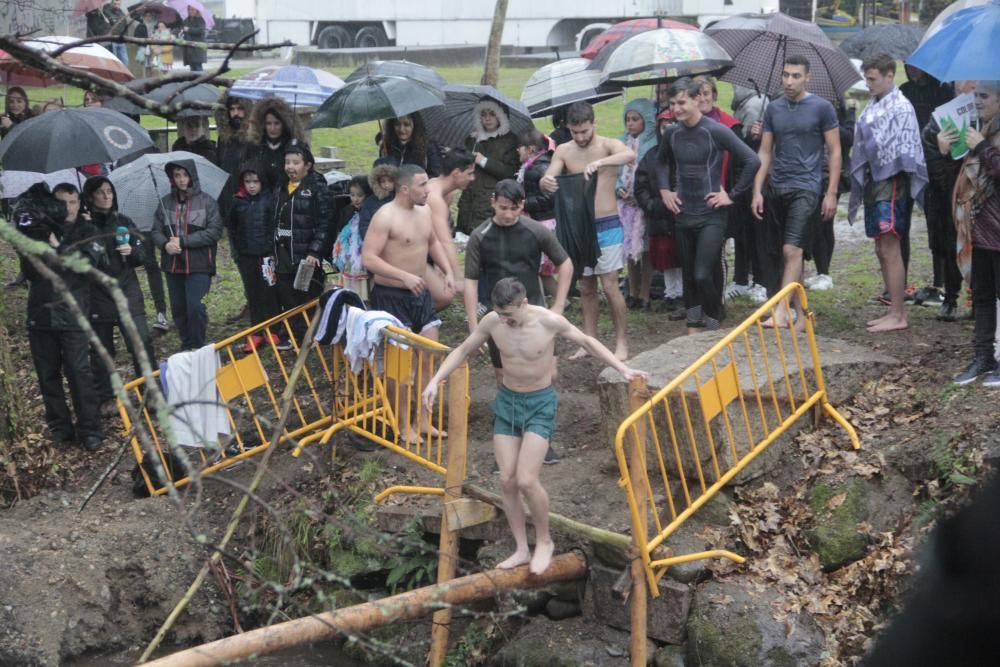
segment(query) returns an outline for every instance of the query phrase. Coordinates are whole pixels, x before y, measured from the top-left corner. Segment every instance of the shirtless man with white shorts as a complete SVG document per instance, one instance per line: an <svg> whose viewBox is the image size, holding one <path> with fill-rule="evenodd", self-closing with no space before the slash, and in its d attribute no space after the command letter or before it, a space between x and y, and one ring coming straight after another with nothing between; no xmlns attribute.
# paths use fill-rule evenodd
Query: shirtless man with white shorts
<svg viewBox="0 0 1000 667"><path fill-rule="evenodd" d="M531 574L542 574L550 564L554 549L548 523L549 499L539 480L539 472L555 425L557 394L551 382L555 337L561 336L618 371L628 380L647 374L628 367L595 338L585 335L562 316L542 307L529 305L524 285L515 278L504 278L495 285L491 297L493 311L484 316L475 330L461 345L449 354L423 392L424 408L431 411L440 384L491 336L499 351L505 373L494 403L494 450L500 473L505 513L516 543L515 553L496 566L502 570L530 563ZM526 521L521 494L530 509L535 529L535 548L533 556L527 542Z"/></svg>
<svg viewBox="0 0 1000 667"><path fill-rule="evenodd" d="M593 107L587 102L579 102L571 105L567 111L566 122L573 141L559 145L553 155L550 166L539 186L548 193L560 189L556 177L562 174L583 174L586 179L596 176L597 182L594 206L594 215L600 252L596 266L584 267L583 276L579 281L584 334L596 338L599 307L597 287L598 278L608 302L615 331L615 357L622 361L628 357L626 337L626 305L618 283L618 273L624 267L623 231L618 212L615 189L619 167L633 162L637 155L620 140L596 135ZM582 347L568 358L575 359L586 356L587 350Z"/></svg>

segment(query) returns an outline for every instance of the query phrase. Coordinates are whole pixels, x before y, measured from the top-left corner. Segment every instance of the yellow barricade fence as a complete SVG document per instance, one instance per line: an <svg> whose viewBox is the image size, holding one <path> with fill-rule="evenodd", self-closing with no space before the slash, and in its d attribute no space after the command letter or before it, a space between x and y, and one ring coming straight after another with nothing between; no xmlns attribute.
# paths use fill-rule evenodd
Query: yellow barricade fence
<svg viewBox="0 0 1000 667"><path fill-rule="evenodd" d="M304 445L317 441L326 444L335 433L346 428L444 475L447 465L444 421L447 392L440 390L434 411L424 416L418 408L422 388L449 349L443 345L394 326L382 330L383 343L373 357L355 362L357 371L352 370L341 346L308 346L302 374L292 399L292 412L277 443L296 441L293 454L297 456ZM317 307L315 300L215 344L220 360L216 383L220 400L224 401L231 437L217 449L184 447L191 466L204 476L266 451L281 414L281 398L287 386L303 338ZM180 456L171 456L161 422L145 402L145 378L137 378L124 387L140 410L140 418L150 435L164 470L176 487L190 483L189 470L183 468ZM151 495L162 495L167 489L143 450L123 405L118 407L145 485ZM464 382L468 394L468 369L453 374L448 380ZM292 340L292 350L278 350L278 340ZM435 492L423 487L411 487L411 491Z"/></svg>
<svg viewBox="0 0 1000 667"><path fill-rule="evenodd" d="M730 552L716 551L654 559L651 554L685 521L795 423L817 410L830 416L845 429L855 449L860 446L855 430L828 400L814 330L814 321L803 287L795 282L783 289L624 420L616 433L615 450L633 521L633 539L641 556L651 595L659 595L657 582L671 565L707 557L726 557L741 563L744 559ZM796 299L805 313L802 332L764 327L780 308L789 308ZM652 515L653 527L647 528L647 513Z"/></svg>

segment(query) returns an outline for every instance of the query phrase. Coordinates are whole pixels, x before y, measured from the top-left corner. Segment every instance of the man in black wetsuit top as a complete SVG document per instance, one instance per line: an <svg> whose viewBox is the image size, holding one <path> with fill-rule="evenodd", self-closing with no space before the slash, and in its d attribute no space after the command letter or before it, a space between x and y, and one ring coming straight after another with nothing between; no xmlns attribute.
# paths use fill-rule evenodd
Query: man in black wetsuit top
<svg viewBox="0 0 1000 667"><path fill-rule="evenodd" d="M681 260L688 331L718 329L724 316L722 299L723 281L718 269L726 236L727 214L726 207L731 206L734 198L750 189L760 163L753 151L727 127L703 115L698 108L700 85L687 77L672 83L669 92L671 109L678 122L668 127L660 140L658 159L658 181L664 205L676 216L675 238ZM728 191L722 188L723 154L726 150L739 168L739 174Z"/></svg>

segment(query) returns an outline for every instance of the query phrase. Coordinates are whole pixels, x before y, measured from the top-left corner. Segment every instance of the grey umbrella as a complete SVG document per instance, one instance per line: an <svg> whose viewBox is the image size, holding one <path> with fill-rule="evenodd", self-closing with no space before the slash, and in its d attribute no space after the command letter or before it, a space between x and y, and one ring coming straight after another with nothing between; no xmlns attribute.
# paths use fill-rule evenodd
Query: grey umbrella
<svg viewBox="0 0 1000 667"><path fill-rule="evenodd" d="M202 83L184 90L178 94L180 88L189 82L170 82L142 94L151 101L161 104L168 104L174 111L167 114L162 114L139 106L123 98L112 98L104 103L103 107L131 115L164 115L175 118L182 117L212 116L215 112L210 109L199 109L187 108L176 110L183 102L194 101L210 104L217 103L221 94L220 90L214 86ZM126 87L138 92L144 90L153 79L140 79L129 83Z"/></svg>
<svg viewBox="0 0 1000 667"><path fill-rule="evenodd" d="M419 113L427 128L429 136L440 145L451 147L463 146L466 139L474 132L473 111L476 105L483 99L489 99L501 105L506 110L511 131L515 136L534 128L528 109L522 102L501 93L493 86L452 84L445 87L445 105L424 110Z"/></svg>
<svg viewBox="0 0 1000 667"><path fill-rule="evenodd" d="M442 89L447 85L447 81L432 68L405 60L377 60L362 65L352 72L344 81L348 83L357 80L363 79L367 76L396 76L416 80L435 88Z"/></svg>
<svg viewBox="0 0 1000 667"><path fill-rule="evenodd" d="M183 160L194 160L200 189L213 198L218 199L229 177L228 173L217 167L201 156L185 151L175 151L167 153L157 153L144 155L122 167L114 170L109 177L116 190L119 211L131 218L140 230L147 231L152 227L155 213L160 204L160 199L170 192L171 185L164 169L166 164Z"/></svg>
<svg viewBox="0 0 1000 667"><path fill-rule="evenodd" d="M847 56L832 43L819 27L812 23L792 18L779 12L767 14L741 14L719 21L705 31L724 48L735 62L735 66L723 75L721 79L774 97L782 93L781 72L785 58L792 55L803 55L810 61L810 78L809 91L835 102L845 90L861 78Z"/></svg>
<svg viewBox="0 0 1000 667"><path fill-rule="evenodd" d="M442 104L444 96L440 90L417 80L397 76L367 75L346 84L324 102L313 116L310 127L317 128L324 127L341 128L360 123L397 117Z"/></svg>
<svg viewBox="0 0 1000 667"><path fill-rule="evenodd" d="M839 46L849 57L864 60L870 57L881 54L887 54L898 60L906 60L916 49L924 33L924 28L919 26L895 24L884 24L871 26L849 37Z"/></svg>
<svg viewBox="0 0 1000 667"><path fill-rule="evenodd" d="M111 162L154 145L146 129L116 111L100 108L71 108L47 112L16 125L0 143L0 161L5 169L46 173L98 163Z"/></svg>

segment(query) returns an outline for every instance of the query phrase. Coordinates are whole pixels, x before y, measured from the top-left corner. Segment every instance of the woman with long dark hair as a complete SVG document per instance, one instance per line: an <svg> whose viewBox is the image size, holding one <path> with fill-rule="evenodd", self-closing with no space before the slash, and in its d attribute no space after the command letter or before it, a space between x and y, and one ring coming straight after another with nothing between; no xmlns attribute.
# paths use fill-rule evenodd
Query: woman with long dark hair
<svg viewBox="0 0 1000 667"><path fill-rule="evenodd" d="M386 120L381 143L381 156L374 165L388 164L398 167L404 164L414 164L423 168L431 178L441 174L441 154L440 147L428 137L424 124L417 113Z"/></svg>

